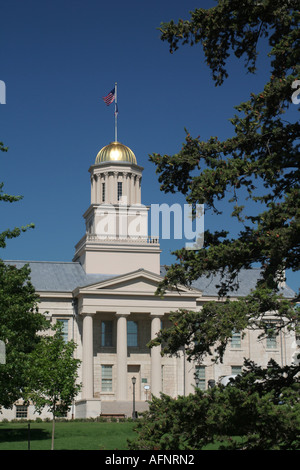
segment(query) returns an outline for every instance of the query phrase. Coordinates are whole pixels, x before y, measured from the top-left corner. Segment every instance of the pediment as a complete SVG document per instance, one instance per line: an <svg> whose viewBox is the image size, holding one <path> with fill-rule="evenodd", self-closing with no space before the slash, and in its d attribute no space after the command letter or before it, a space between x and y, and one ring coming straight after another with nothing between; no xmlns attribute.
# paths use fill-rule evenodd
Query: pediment
<svg viewBox="0 0 300 470"><path fill-rule="evenodd" d="M117 293L135 293L136 295L143 294L152 294L154 295L160 282L163 280L163 277L151 272L141 269L141 270L107 279L100 282L94 283L84 287L79 288L80 293L100 293L101 291L106 292L108 291ZM197 289L190 289L184 286L179 286L175 291L167 291L166 294L189 294L193 293L197 296L201 296L201 292Z"/></svg>

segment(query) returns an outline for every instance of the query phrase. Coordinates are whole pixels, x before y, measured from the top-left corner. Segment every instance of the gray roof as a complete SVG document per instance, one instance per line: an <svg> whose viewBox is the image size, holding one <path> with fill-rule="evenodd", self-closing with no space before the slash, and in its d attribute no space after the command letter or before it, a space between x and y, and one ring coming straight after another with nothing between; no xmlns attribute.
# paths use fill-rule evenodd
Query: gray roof
<svg viewBox="0 0 300 470"><path fill-rule="evenodd" d="M254 269L245 269L240 271L237 277L237 281L238 285L237 289L228 294L232 296L242 297L248 295L251 291L255 289L257 282L260 277L260 269ZM217 290L216 285L220 285L221 281L221 275L216 275L214 276L209 276L209 278L203 276L192 283L192 286L202 291L207 296L212 296L216 295ZM284 297L289 298L293 298L295 295L295 293L289 286L285 285L281 287L280 292Z"/></svg>
<svg viewBox="0 0 300 470"><path fill-rule="evenodd" d="M28 264L31 271L31 281L37 292L71 292L77 287L83 287L115 277L118 275L98 274L86 274L80 263L76 262L59 262L37 261L13 261L9 260L4 263L13 265L20 268L26 264ZM244 296L249 294L253 290L260 275L260 269L242 269L238 276L239 286L237 290L231 293L232 296ZM192 287L201 291L203 296L217 296L217 289L216 285L220 284L220 276L216 275L207 277L203 276L192 283ZM291 298L295 295L294 291L287 286L283 286L282 292L285 297ZM161 270L161 276L165 275L165 269L162 265Z"/></svg>
<svg viewBox="0 0 300 470"><path fill-rule="evenodd" d="M76 262L58 262L36 261L10 261L5 261L6 264L10 264L15 266L19 269L26 264L28 264L31 271L30 278L35 290L39 292L72 292L77 287L83 287L101 281L114 276L102 274L86 274L80 263Z"/></svg>
<svg viewBox="0 0 300 470"><path fill-rule="evenodd" d="M239 273L237 279L238 285L237 289L228 294L235 297L242 297L248 295L251 291L255 289L258 280L259 280L261 271L260 268L253 268L251 269L242 269ZM208 277L204 275L192 282L191 287L195 288L201 291L203 296L217 296L219 288L215 286L221 285L221 274L214 275L209 275ZM292 298L295 296L295 292L289 287L286 285L281 288L280 292L287 298ZM161 269L161 275L164 277L166 270L163 266Z"/></svg>

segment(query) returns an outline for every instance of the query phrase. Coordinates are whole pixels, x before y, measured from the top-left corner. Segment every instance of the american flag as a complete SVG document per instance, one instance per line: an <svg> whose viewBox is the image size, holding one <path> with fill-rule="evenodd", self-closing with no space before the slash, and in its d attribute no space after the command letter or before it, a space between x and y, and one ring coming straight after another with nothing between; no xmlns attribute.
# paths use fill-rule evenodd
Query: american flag
<svg viewBox="0 0 300 470"><path fill-rule="evenodd" d="M109 92L108 95L103 97L103 100L107 106L111 104L114 101L115 97L115 88Z"/></svg>

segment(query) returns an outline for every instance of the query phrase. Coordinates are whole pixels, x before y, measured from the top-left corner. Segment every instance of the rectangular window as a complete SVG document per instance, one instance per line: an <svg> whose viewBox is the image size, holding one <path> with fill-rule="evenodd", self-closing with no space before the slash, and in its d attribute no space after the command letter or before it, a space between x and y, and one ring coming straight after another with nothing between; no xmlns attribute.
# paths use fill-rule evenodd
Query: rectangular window
<svg viewBox="0 0 300 470"><path fill-rule="evenodd" d="M266 340L266 348L269 349L276 349L277 347L277 339L275 334L272 335L267 337Z"/></svg>
<svg viewBox="0 0 300 470"><path fill-rule="evenodd" d="M231 366L231 374L234 375L238 375L242 373L242 366Z"/></svg>
<svg viewBox="0 0 300 470"><path fill-rule="evenodd" d="M102 392L112 392L112 366L110 365L102 365L101 368L101 388Z"/></svg>
<svg viewBox="0 0 300 470"><path fill-rule="evenodd" d="M196 366L195 375L195 379L196 385L199 389L204 390L205 390L205 366Z"/></svg>
<svg viewBox="0 0 300 470"><path fill-rule="evenodd" d="M268 335L266 339L266 348L269 349L276 349L277 347L277 337L275 329L275 324L270 323L268 326Z"/></svg>
<svg viewBox="0 0 300 470"><path fill-rule="evenodd" d="M241 348L241 334L242 333L233 331L231 341L231 347L234 348Z"/></svg>
<svg viewBox="0 0 300 470"><path fill-rule="evenodd" d="M58 319L57 321L62 324L62 330L63 338L65 342L68 342L68 320L66 319Z"/></svg>
<svg viewBox="0 0 300 470"><path fill-rule="evenodd" d="M27 418L28 414L28 406L24 405L16 405L16 418Z"/></svg>
<svg viewBox="0 0 300 470"><path fill-rule="evenodd" d="M111 347L113 342L112 340L113 326L113 322L111 321L102 321L101 326L101 346L106 347Z"/></svg>
<svg viewBox="0 0 300 470"><path fill-rule="evenodd" d="M137 347L138 345L138 323L134 321L127 321L127 345L130 347Z"/></svg>
<svg viewBox="0 0 300 470"><path fill-rule="evenodd" d="M105 183L102 183L102 202L105 202Z"/></svg>
<svg viewBox="0 0 300 470"><path fill-rule="evenodd" d="M122 182L118 182L117 185L118 185L117 188L117 200L119 201L122 196Z"/></svg>

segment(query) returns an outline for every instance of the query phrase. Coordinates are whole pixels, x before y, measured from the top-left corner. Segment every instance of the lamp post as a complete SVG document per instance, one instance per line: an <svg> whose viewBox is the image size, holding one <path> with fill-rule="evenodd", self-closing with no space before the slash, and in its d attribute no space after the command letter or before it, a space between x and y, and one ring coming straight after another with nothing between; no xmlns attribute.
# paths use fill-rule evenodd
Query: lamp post
<svg viewBox="0 0 300 470"><path fill-rule="evenodd" d="M133 406L132 419L134 420L136 419L135 402L135 391L136 377L132 377L132 381L133 389Z"/></svg>

